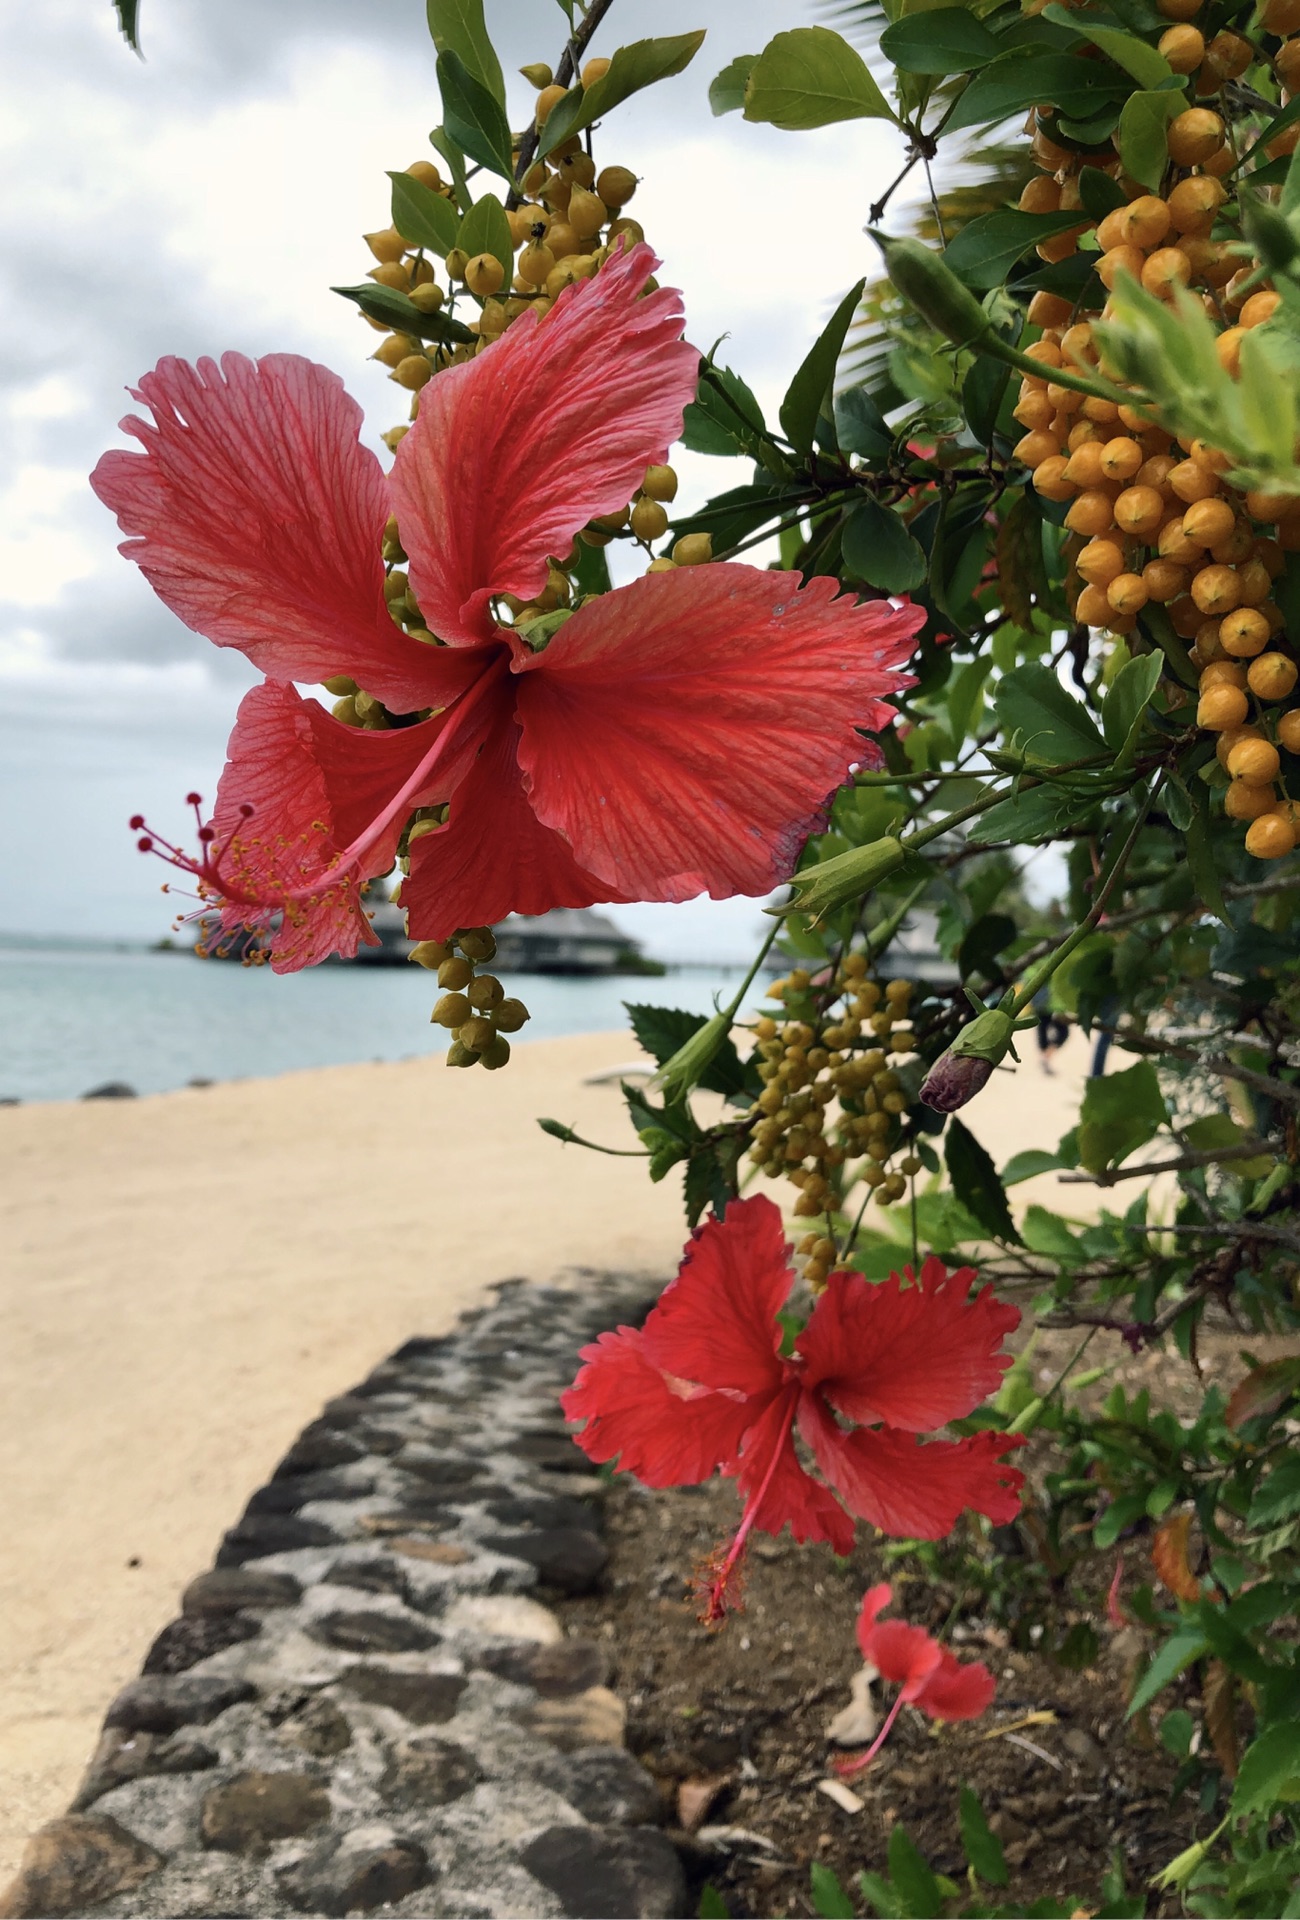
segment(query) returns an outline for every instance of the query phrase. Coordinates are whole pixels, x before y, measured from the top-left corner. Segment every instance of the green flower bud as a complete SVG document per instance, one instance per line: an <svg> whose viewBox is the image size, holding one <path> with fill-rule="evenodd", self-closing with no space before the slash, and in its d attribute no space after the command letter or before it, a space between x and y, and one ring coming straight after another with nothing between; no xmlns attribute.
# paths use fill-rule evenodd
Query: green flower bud
<svg viewBox="0 0 1300 1920"><path fill-rule="evenodd" d="M858 901L902 865L906 853L900 841L891 835L866 846L855 848L796 873L789 882L796 896L783 906L764 910L779 918L796 911L808 913L817 919L843 905Z"/></svg>
<svg viewBox="0 0 1300 1920"><path fill-rule="evenodd" d="M866 229L884 254L886 269L895 287L925 321L958 346L968 347L991 331L991 320L977 299L936 253L913 238L892 239L873 229Z"/></svg>
<svg viewBox="0 0 1300 1920"><path fill-rule="evenodd" d="M696 1031L659 1069L650 1082L651 1088L661 1091L668 1105L681 1100L700 1082L729 1033L731 1021L725 1013L717 1013Z"/></svg>
<svg viewBox="0 0 1300 1920"><path fill-rule="evenodd" d="M919 1091L919 1098L936 1112L951 1113L968 1103L984 1086L1011 1046L1016 1027L1012 1016L993 1009L981 1013L962 1030L949 1048L933 1065Z"/></svg>

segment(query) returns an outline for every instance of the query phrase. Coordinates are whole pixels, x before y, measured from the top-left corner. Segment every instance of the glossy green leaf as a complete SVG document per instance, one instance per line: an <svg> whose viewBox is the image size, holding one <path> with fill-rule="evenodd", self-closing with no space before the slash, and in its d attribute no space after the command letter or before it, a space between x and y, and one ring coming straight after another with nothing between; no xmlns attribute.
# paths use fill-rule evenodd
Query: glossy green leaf
<svg viewBox="0 0 1300 1920"><path fill-rule="evenodd" d="M512 140L504 110L494 95L475 77L455 50L450 48L438 55L437 74L443 102L445 130L466 155L508 180L512 177Z"/></svg>
<svg viewBox="0 0 1300 1920"><path fill-rule="evenodd" d="M864 387L856 387L836 395L834 401L834 415L837 438L842 451L856 455L872 466L887 460L895 438L871 393Z"/></svg>
<svg viewBox="0 0 1300 1920"><path fill-rule="evenodd" d="M1071 12L1054 0L1043 11L1042 17L1085 38L1102 51L1145 89L1155 89L1172 78L1172 68L1158 50L1134 35L1097 22L1088 11Z"/></svg>
<svg viewBox="0 0 1300 1920"><path fill-rule="evenodd" d="M1064 1164L1058 1153L1040 1149L1027 1149L1013 1155L1002 1170L1001 1177L1004 1188L1020 1183L1046 1172L1059 1170Z"/></svg>
<svg viewBox="0 0 1300 1920"><path fill-rule="evenodd" d="M1021 1244L997 1170L988 1152L964 1124L954 1115L949 1120L944 1139L946 1164L952 1189L957 1198L988 1233L998 1240Z"/></svg>
<svg viewBox="0 0 1300 1920"><path fill-rule="evenodd" d="M1080 198L1085 211L1095 220L1100 221L1110 212L1126 204L1124 193L1118 182L1095 166L1085 166L1080 172L1078 179Z"/></svg>
<svg viewBox="0 0 1300 1920"><path fill-rule="evenodd" d="M461 221L456 244L471 258L484 252L493 256L501 263L505 276L504 285L508 288L514 269L514 248L510 225L501 201L489 192L477 200Z"/></svg>
<svg viewBox="0 0 1300 1920"><path fill-rule="evenodd" d="M907 15L885 28L880 40L881 50L899 70L911 73L945 75L965 73L985 65L1004 51L997 37L965 7L941 7Z"/></svg>
<svg viewBox="0 0 1300 1920"><path fill-rule="evenodd" d="M946 703L950 728L955 746L960 747L971 733L977 730L983 707L983 686L992 667L991 655L984 654L966 663L953 676L949 683Z"/></svg>
<svg viewBox="0 0 1300 1920"><path fill-rule="evenodd" d="M730 1910L718 1889L712 1882L706 1882L701 1891L696 1911L699 1920L730 1920Z"/></svg>
<svg viewBox="0 0 1300 1920"><path fill-rule="evenodd" d="M389 172L392 185L392 225L411 245L431 251L442 257L456 244L460 223L455 207L450 201L404 172Z"/></svg>
<svg viewBox="0 0 1300 1920"><path fill-rule="evenodd" d="M1253 1742L1243 1757L1233 1791L1231 1811L1237 1818L1269 1806L1283 1797L1283 1789L1300 1775L1300 1721L1289 1720L1265 1729Z"/></svg>
<svg viewBox="0 0 1300 1920"><path fill-rule="evenodd" d="M1106 694L1102 708L1102 727L1107 743L1116 749L1116 768L1124 768L1132 765L1147 713L1163 673L1165 662L1161 653L1152 653L1131 658L1119 672Z"/></svg>
<svg viewBox="0 0 1300 1920"><path fill-rule="evenodd" d="M884 506L872 496L866 495L851 508L844 521L840 540L845 567L853 576L890 594L912 591L925 580L927 564L925 553L897 512Z"/></svg>
<svg viewBox="0 0 1300 1920"><path fill-rule="evenodd" d="M446 161L454 191L456 207L462 212L466 210L470 202L466 176L466 158L464 153L442 126L432 129L429 136L431 144L441 157Z"/></svg>
<svg viewBox="0 0 1300 1920"><path fill-rule="evenodd" d="M979 291L1001 285L1020 258L1042 241L1080 224L1079 212L1037 214L1008 210L980 216L964 225L949 244L943 256L947 265L966 285Z"/></svg>
<svg viewBox="0 0 1300 1920"><path fill-rule="evenodd" d="M683 444L691 451L727 456L744 453L756 458L766 435L766 427L759 403L743 379L727 367L707 366L702 369L696 398L684 411Z"/></svg>
<svg viewBox="0 0 1300 1920"><path fill-rule="evenodd" d="M505 109L505 90L502 70L486 27L482 0L426 0L428 26L437 52L455 51L467 70Z"/></svg>
<svg viewBox="0 0 1300 1920"><path fill-rule="evenodd" d="M769 123L788 130L805 130L856 118L896 119L860 54L841 35L821 26L794 28L776 35L753 64L746 89L744 115L748 121Z"/></svg>
<svg viewBox="0 0 1300 1920"><path fill-rule="evenodd" d="M811 454L819 419L825 407L844 342L862 296L866 280L859 280L841 302L793 377L780 408L780 422L787 437L799 454Z"/></svg>
<svg viewBox="0 0 1300 1920"><path fill-rule="evenodd" d="M585 129L633 94L684 70L705 40L704 29L683 34L643 40L616 50L606 73L589 88L576 87L548 114L539 144L539 154L542 158L574 133Z"/></svg>
<svg viewBox="0 0 1300 1920"><path fill-rule="evenodd" d="M758 59L758 55L742 55L730 62L710 83L709 98L711 109L715 117L743 109L745 101L745 92L751 70Z"/></svg>
<svg viewBox="0 0 1300 1920"><path fill-rule="evenodd" d="M1144 1060L1125 1070L1089 1079L1084 1090L1079 1131L1081 1161L1087 1170L1095 1173L1117 1164L1152 1139L1169 1118L1154 1065Z"/></svg>
<svg viewBox="0 0 1300 1920"><path fill-rule="evenodd" d="M1171 91L1140 90L1133 93L1125 103L1118 122L1117 147L1126 171L1152 192L1158 191L1168 161L1167 134L1168 123L1186 104L1184 95Z"/></svg>
<svg viewBox="0 0 1300 1920"><path fill-rule="evenodd" d="M820 1861L813 1861L810 1868L810 1889L813 1912L823 1920L853 1920L855 1907L833 1870Z"/></svg>
<svg viewBox="0 0 1300 1920"><path fill-rule="evenodd" d="M997 690L996 705L1008 747L1014 744L1030 763L1066 765L1104 753L1105 743L1086 709L1066 691L1053 671L1041 663L1031 661L1003 677Z"/></svg>
<svg viewBox="0 0 1300 1920"><path fill-rule="evenodd" d="M379 320L392 330L409 334L417 338L436 340L445 344L466 344L474 337L462 323L441 312L423 313L401 292L367 281L352 287L333 287L332 291L355 302L368 317Z"/></svg>
<svg viewBox="0 0 1300 1920"><path fill-rule="evenodd" d="M1196 1659L1200 1658L1209 1650L1208 1643L1198 1626L1178 1631L1158 1650L1130 1699L1126 1715L1130 1719L1148 1705L1164 1688Z"/></svg>
<svg viewBox="0 0 1300 1920"><path fill-rule="evenodd" d="M975 74L958 99L945 127L946 132L994 122L1049 100L1063 113L1083 117L1101 110L1109 99L1122 97L1124 86L1118 75L1083 57L1064 54L1026 54L1013 50Z"/></svg>
<svg viewBox="0 0 1300 1920"><path fill-rule="evenodd" d="M990 1829L979 1797L969 1786L963 1786L960 1793L959 1812L960 1829L967 1858L977 1875L990 1885L1005 1886L1008 1882L1008 1873L1001 1841Z"/></svg>
<svg viewBox="0 0 1300 1920"><path fill-rule="evenodd" d="M931 1920L944 1910L944 1896L936 1877L900 1822L896 1822L891 1829L888 1844L888 1864L890 1876L902 1900L905 1913L912 1920Z"/></svg>

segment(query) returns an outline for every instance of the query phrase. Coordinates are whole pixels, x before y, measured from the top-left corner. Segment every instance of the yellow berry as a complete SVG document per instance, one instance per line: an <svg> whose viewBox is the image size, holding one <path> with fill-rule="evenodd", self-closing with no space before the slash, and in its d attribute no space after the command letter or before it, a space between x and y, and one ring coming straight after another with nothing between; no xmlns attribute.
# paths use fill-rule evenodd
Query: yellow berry
<svg viewBox="0 0 1300 1920"><path fill-rule="evenodd" d="M1293 851L1296 841L1296 830L1287 817L1278 810L1262 815L1250 824L1245 837L1246 850L1257 859L1269 860L1283 857Z"/></svg>

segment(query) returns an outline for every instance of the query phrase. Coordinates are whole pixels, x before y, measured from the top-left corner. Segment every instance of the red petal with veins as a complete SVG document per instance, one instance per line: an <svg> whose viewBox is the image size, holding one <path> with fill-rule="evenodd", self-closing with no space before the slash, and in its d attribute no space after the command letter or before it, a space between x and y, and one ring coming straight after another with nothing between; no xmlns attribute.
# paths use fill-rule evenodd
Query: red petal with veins
<svg viewBox="0 0 1300 1920"><path fill-rule="evenodd" d="M995 1683L987 1668L978 1663L962 1663L923 1629L898 1621L879 1622L878 1615L891 1601L890 1586L881 1583L866 1593L857 1625L857 1637L864 1659L874 1665L885 1680L901 1684L901 1698L914 1703L933 1718L949 1721L977 1717L985 1711L994 1697Z"/></svg>
<svg viewBox="0 0 1300 1920"><path fill-rule="evenodd" d="M923 1443L913 1434L885 1428L842 1430L816 1393L804 1393L800 1411L800 1433L813 1452L820 1471L854 1513L897 1538L939 1539L951 1531L962 1511L974 1510L1001 1524L1013 1519L1019 1511L1023 1474L1000 1458L1019 1438L988 1430L955 1442L935 1440Z"/></svg>
<svg viewBox="0 0 1300 1920"><path fill-rule="evenodd" d="M992 1703L996 1690L996 1682L988 1668L977 1662L961 1662L947 1649L943 1647L939 1664L917 1696L916 1705L933 1718L948 1722L980 1717Z"/></svg>
<svg viewBox="0 0 1300 1920"><path fill-rule="evenodd" d="M777 1354L780 1337L776 1316L786 1300L794 1279L779 1210L768 1198L730 1201L723 1222L711 1217L688 1244L678 1276L665 1290L643 1329L643 1346L649 1361L666 1373L713 1388L732 1390L747 1395L769 1395L780 1387L785 1369Z"/></svg>
<svg viewBox="0 0 1300 1920"><path fill-rule="evenodd" d="M681 430L684 408L695 394L700 355L681 340L682 308L676 291L641 292L656 260L643 244L613 257L595 277L564 292L541 325L527 315L472 361L445 371L422 390L416 422L398 449L392 483L413 588L428 625L447 642L470 646L491 636L491 596L509 593L529 602L545 585L548 556L567 557L576 532L592 518L624 508L650 465L661 462Z"/></svg>
<svg viewBox="0 0 1300 1920"><path fill-rule="evenodd" d="M602 1462L619 1455L619 1470L633 1473L647 1485L656 1487L700 1483L733 1458L754 1415L753 1403L720 1393L698 1392L682 1397L645 1358L640 1332L625 1327L605 1334L579 1353L585 1364L560 1401L568 1420L587 1422L575 1439L590 1458Z"/></svg>
<svg viewBox="0 0 1300 1920"><path fill-rule="evenodd" d="M493 924L512 912L535 916L556 907L581 907L633 898L582 868L565 838L540 823L528 802L516 754L520 734L509 713L510 684L502 687L487 742L453 796L446 827L422 835L411 844L411 871L400 892L411 934L416 939L444 939L458 928Z"/></svg>
<svg viewBox="0 0 1300 1920"><path fill-rule="evenodd" d="M838 1555L850 1553L855 1537L855 1523L827 1488L803 1470L795 1449L791 1416L797 1407L800 1389L794 1384L771 1401L760 1419L746 1435L737 1480L745 1505L750 1526L777 1536L788 1523L796 1542L827 1541Z"/></svg>
<svg viewBox="0 0 1300 1920"><path fill-rule="evenodd" d="M450 738L453 759L440 761L428 784L411 796L351 867L330 880L344 850L361 839L443 738L444 724L440 719L386 732L346 727L284 682L268 681L252 689L240 704L212 817L226 899L223 925L265 927L271 914L283 911L283 921L271 945L273 971L289 973L338 953L350 957L362 941L374 944L360 891L361 881L392 869L399 837L411 807L436 801L458 774L455 736ZM458 749L461 770L473 741Z"/></svg>
<svg viewBox="0 0 1300 1920"><path fill-rule="evenodd" d="M144 453L110 452L101 457L90 483L130 537L121 547L179 619L220 646L237 648L271 678L311 682L346 673L398 713L446 704L445 672L432 650L402 633L386 613L381 538L390 509L387 483L376 457L358 441L363 415L334 372L296 355L272 355L255 362L232 352L196 366L170 356L143 377L134 395L154 414L152 423L130 415L120 425L144 446Z"/></svg>
<svg viewBox="0 0 1300 1920"><path fill-rule="evenodd" d="M824 823L829 796L873 749L854 728L881 729L893 715L886 699L910 683L900 671L924 614L877 601L856 605L822 577L801 588L795 574L719 564L644 577L577 610L540 654L514 659L523 740L519 755L537 815L569 838L580 861L642 900L681 900L697 895L763 894L789 875L806 835Z"/></svg>
<svg viewBox="0 0 1300 1920"><path fill-rule="evenodd" d="M1002 1340L1019 1325L1019 1310L999 1303L988 1287L969 1297L976 1273L968 1267L949 1275L942 1262L932 1257L924 1263L918 1284L906 1269L907 1284L896 1274L877 1286L854 1274L833 1274L797 1344L807 1364L806 1384L820 1386L827 1399L850 1419L862 1423L883 1422L910 1432L926 1432L968 1414L997 1388L1011 1358L1000 1351Z"/></svg>

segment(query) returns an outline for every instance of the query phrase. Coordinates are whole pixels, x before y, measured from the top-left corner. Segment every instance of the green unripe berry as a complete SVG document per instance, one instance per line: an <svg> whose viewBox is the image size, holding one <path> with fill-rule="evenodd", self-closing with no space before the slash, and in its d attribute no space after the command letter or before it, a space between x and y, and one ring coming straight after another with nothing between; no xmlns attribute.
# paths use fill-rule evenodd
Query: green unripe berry
<svg viewBox="0 0 1300 1920"><path fill-rule="evenodd" d="M431 1018L432 1022L454 1031L463 1025L472 1013L469 1001L463 993L450 992L441 996L434 1008Z"/></svg>
<svg viewBox="0 0 1300 1920"><path fill-rule="evenodd" d="M441 963L438 969L438 978L440 986L454 990L464 989L473 977L473 967L468 961L456 956L452 956Z"/></svg>

